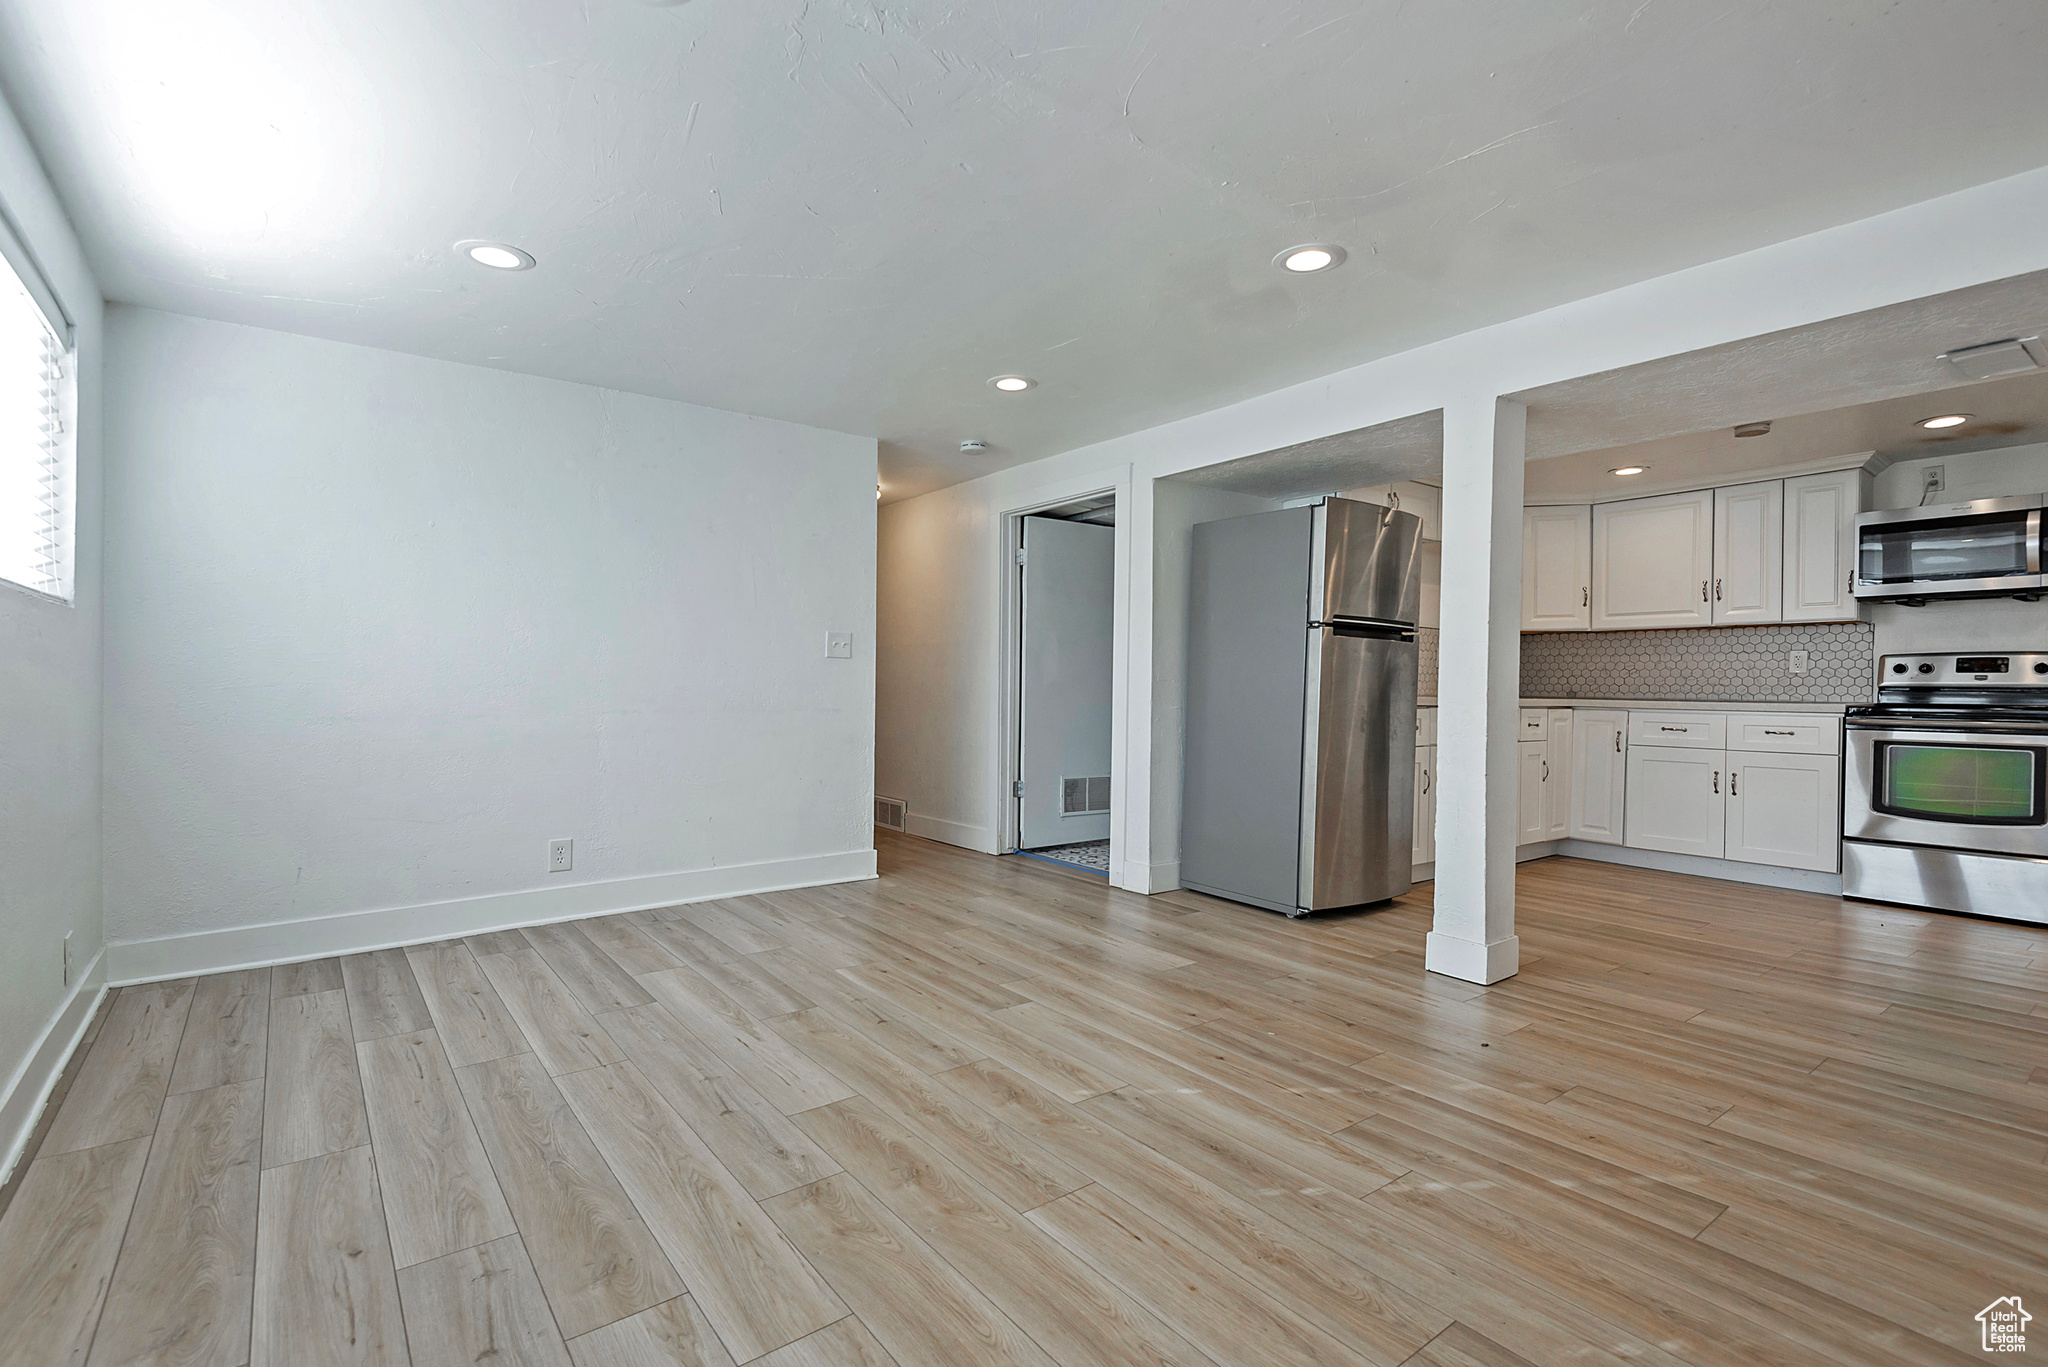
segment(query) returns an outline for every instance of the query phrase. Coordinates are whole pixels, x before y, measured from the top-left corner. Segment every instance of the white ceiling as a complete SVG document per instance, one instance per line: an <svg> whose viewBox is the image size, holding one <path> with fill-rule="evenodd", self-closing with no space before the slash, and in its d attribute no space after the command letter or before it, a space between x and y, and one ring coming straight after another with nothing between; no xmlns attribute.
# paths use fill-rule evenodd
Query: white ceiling
<svg viewBox="0 0 2048 1367"><path fill-rule="evenodd" d="M0 0L0 79L64 194L113 299L667 396L879 436L894 497L1192 413L1541 307L2048 163L2048 128L2029 97L2048 58L2048 7L2035 0L1525 0L1293 0L1061 0L854 4L839 0L349 0ZM449 244L467 237L508 239L539 257L536 271L495 276L454 257ZM1320 238L1348 246L1350 263L1326 276L1286 278L1269 264L1278 248ZM983 381L1015 369L1042 381L1023 397L997 396Z"/></svg>

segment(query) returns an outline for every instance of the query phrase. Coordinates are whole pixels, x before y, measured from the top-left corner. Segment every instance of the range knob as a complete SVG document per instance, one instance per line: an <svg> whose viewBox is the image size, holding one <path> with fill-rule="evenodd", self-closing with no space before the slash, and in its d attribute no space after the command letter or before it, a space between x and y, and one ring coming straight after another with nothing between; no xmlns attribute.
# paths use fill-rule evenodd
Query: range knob
<svg viewBox="0 0 2048 1367"><path fill-rule="evenodd" d="M2037 662L2033 667L2034 674L2048 674L2048 662Z"/></svg>
<svg viewBox="0 0 2048 1367"><path fill-rule="evenodd" d="M1892 667L1892 672L1896 674L1905 674L1908 670L1908 666L1903 663L1895 663Z"/></svg>
<svg viewBox="0 0 2048 1367"><path fill-rule="evenodd" d="M1934 672L1934 666L1930 663L1923 663L1918 666L1918 672L1922 674L1929 674Z"/></svg>

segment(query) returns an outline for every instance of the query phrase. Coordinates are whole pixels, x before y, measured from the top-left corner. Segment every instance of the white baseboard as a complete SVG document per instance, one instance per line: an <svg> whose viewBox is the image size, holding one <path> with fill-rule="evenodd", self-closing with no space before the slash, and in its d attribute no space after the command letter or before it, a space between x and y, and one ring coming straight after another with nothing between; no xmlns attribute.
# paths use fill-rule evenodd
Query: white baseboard
<svg viewBox="0 0 2048 1367"><path fill-rule="evenodd" d="M1149 895L1180 889L1179 864L1178 860L1155 863L1145 863L1130 859L1122 864L1123 880L1115 884L1128 890Z"/></svg>
<svg viewBox="0 0 2048 1367"><path fill-rule="evenodd" d="M910 812L906 819L907 833L987 854L997 854L993 834L986 828Z"/></svg>
<svg viewBox="0 0 2048 1367"><path fill-rule="evenodd" d="M103 949L84 969L0 1094L0 1167L0 1183L4 1183L12 1173L61 1074L107 990L106 973L108 955Z"/></svg>
<svg viewBox="0 0 2048 1367"><path fill-rule="evenodd" d="M292 962L433 941L477 933L786 889L875 878L877 857L873 849L580 884L529 889L449 901L114 943L107 950L109 981L121 985Z"/></svg>
<svg viewBox="0 0 2048 1367"><path fill-rule="evenodd" d="M1557 855L1762 886L1768 886L1840 897L1843 881L1840 874L1787 868L1575 840L1558 841L1554 851Z"/></svg>

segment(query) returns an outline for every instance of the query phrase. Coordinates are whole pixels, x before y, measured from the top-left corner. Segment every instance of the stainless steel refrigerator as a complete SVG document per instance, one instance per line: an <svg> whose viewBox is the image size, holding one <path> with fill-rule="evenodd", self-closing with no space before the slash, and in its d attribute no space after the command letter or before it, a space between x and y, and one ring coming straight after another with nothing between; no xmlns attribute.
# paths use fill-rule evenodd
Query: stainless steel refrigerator
<svg viewBox="0 0 2048 1367"><path fill-rule="evenodd" d="M1292 915L1398 897L1411 887L1421 529L1418 517L1372 504L1330 497L1319 504L1197 524L1193 529L1187 656L1181 878L1186 887Z"/></svg>

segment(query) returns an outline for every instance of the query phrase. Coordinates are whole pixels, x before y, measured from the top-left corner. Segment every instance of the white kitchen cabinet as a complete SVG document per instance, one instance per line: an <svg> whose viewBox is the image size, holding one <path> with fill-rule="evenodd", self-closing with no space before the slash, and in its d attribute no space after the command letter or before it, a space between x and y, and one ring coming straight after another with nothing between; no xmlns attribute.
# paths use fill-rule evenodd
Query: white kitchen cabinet
<svg viewBox="0 0 2048 1367"><path fill-rule="evenodd" d="M1630 745L1626 757L1625 843L1628 847L1717 858L1723 857L1726 819L1725 784L1727 757L1722 750L1641 745Z"/></svg>
<svg viewBox="0 0 2048 1367"><path fill-rule="evenodd" d="M1435 746L1417 746L1415 765L1414 800L1413 865L1433 864L1435 855L1434 828L1436 809L1435 776Z"/></svg>
<svg viewBox="0 0 2048 1367"><path fill-rule="evenodd" d="M1713 525L1714 555L1711 618L1718 625L1762 624L1782 621L1783 529L1784 482L1774 480L1716 489L1714 493Z"/></svg>
<svg viewBox="0 0 2048 1367"><path fill-rule="evenodd" d="M1587 505L1525 508L1523 517L1522 632L1583 631L1591 629L1592 535L1592 508Z"/></svg>
<svg viewBox="0 0 2048 1367"><path fill-rule="evenodd" d="M1712 622L1711 587L1714 551L1714 490L1704 490L1593 506L1593 577L1590 596L1591 626L1598 630L1709 626Z"/></svg>
<svg viewBox="0 0 2048 1367"><path fill-rule="evenodd" d="M1728 752L1725 856L1730 860L1836 873L1840 863L1839 822L1840 758L1832 754Z"/></svg>
<svg viewBox="0 0 2048 1367"><path fill-rule="evenodd" d="M1518 744L1519 769L1517 846L1547 840L1548 816L1545 777L1548 760L1548 747L1545 741L1523 741Z"/></svg>
<svg viewBox="0 0 2048 1367"><path fill-rule="evenodd" d="M1623 842L1628 713L1618 710L1574 709L1571 727L1571 758L1569 770L1568 836L1574 839L1617 845Z"/></svg>
<svg viewBox="0 0 2048 1367"><path fill-rule="evenodd" d="M1545 791L1545 828L1542 840L1561 840L1569 837L1571 822L1571 786L1574 713L1572 709L1550 709L1548 713L1543 780Z"/></svg>
<svg viewBox="0 0 2048 1367"><path fill-rule="evenodd" d="M1861 611L1850 587L1855 565L1855 517L1871 505L1872 476L1862 469L1854 469L1790 478L1784 481L1783 620L1788 622L1857 620Z"/></svg>

